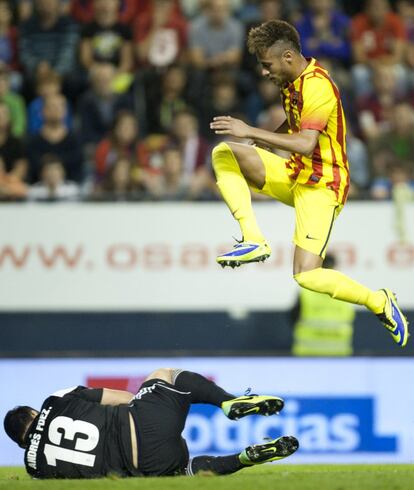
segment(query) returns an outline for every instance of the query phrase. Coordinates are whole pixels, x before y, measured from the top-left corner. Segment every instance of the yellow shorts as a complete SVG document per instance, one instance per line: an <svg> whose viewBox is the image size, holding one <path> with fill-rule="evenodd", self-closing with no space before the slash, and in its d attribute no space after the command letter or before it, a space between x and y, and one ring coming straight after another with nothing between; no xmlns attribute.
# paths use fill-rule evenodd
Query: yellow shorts
<svg viewBox="0 0 414 490"><path fill-rule="evenodd" d="M293 241L299 247L324 258L326 254L327 246L335 220L344 206L337 202L335 194L332 190L298 183L290 178L285 164L286 159L260 148L256 149L266 169L266 182L261 190L252 186L252 190L269 196L295 208L295 229Z"/></svg>

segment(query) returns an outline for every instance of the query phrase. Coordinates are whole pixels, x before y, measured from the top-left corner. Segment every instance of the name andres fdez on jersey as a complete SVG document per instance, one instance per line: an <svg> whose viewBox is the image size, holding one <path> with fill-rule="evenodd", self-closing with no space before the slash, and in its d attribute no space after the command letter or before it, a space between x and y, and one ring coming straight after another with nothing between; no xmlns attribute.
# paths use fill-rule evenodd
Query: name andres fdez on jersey
<svg viewBox="0 0 414 490"><path fill-rule="evenodd" d="M40 441L42 436L39 432L43 432L46 420L52 408L50 406L48 410L44 409L41 411L35 432L31 436L31 442L27 454L27 462L30 467L37 470L37 453Z"/></svg>

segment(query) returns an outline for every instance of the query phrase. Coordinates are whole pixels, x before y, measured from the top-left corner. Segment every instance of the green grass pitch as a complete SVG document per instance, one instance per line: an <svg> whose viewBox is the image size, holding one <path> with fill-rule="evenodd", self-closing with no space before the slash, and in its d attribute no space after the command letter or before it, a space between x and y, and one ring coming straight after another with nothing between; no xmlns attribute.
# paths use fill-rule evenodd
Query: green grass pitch
<svg viewBox="0 0 414 490"><path fill-rule="evenodd" d="M26 474L23 468L0 467L0 490L11 490L38 489L69 490L98 490L102 489L127 490L131 489L144 490L176 489L181 490L191 489L204 490L311 490L404 490L414 489L414 465L287 465L275 464L246 469L234 475L222 477L208 476L164 478L107 479L99 480L56 480L50 481L30 480Z"/></svg>

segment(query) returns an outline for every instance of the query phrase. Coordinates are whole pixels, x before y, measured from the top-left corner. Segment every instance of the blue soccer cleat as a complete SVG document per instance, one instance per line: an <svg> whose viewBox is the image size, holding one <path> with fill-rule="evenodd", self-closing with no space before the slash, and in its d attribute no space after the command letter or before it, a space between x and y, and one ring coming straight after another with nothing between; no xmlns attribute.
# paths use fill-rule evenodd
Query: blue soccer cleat
<svg viewBox="0 0 414 490"><path fill-rule="evenodd" d="M235 245L231 251L217 257L217 261L222 267L229 266L234 268L247 263L258 262L264 262L271 254L271 249L267 242L258 243L252 242L240 242Z"/></svg>
<svg viewBox="0 0 414 490"><path fill-rule="evenodd" d="M404 347L406 344L409 336L408 327L408 322L399 307L395 295L388 289L382 289L386 297L386 303L383 312L377 315L380 320L383 324L390 332L394 340L399 346Z"/></svg>

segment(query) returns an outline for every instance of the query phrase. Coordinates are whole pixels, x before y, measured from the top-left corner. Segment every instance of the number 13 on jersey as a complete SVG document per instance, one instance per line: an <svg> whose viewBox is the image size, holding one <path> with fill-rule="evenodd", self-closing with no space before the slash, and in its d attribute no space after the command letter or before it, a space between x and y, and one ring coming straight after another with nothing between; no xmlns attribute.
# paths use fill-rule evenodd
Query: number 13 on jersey
<svg viewBox="0 0 414 490"><path fill-rule="evenodd" d="M62 416L57 416L50 424L48 432L49 441L54 444L45 444L44 452L48 465L56 466L56 460L92 467L94 466L96 456L90 453L98 444L100 435L97 427L91 423L79 420L74 420L68 417ZM69 449L60 447L62 439L75 441L75 445L74 449Z"/></svg>

